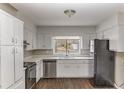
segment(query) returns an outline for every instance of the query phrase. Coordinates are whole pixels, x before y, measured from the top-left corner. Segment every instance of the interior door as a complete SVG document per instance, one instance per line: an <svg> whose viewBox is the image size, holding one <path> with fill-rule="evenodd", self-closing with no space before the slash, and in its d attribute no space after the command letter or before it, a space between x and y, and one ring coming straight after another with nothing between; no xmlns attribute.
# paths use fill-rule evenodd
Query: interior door
<svg viewBox="0 0 124 93"><path fill-rule="evenodd" d="M23 47L21 46L16 46L15 49L15 81L17 81L23 77Z"/></svg>
<svg viewBox="0 0 124 93"><path fill-rule="evenodd" d="M14 85L14 46L1 46L1 84L2 88L7 88L11 86L13 83Z"/></svg>
<svg viewBox="0 0 124 93"><path fill-rule="evenodd" d="M1 41L1 45L13 45L14 44L14 40L13 27L13 17L9 16L5 14L0 13L0 33L1 37L0 35Z"/></svg>

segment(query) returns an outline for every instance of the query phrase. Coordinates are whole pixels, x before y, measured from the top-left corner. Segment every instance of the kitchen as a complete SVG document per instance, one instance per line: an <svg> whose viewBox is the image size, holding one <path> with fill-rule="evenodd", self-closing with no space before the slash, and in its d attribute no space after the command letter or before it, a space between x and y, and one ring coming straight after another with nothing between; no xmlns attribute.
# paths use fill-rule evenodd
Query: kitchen
<svg viewBox="0 0 124 93"><path fill-rule="evenodd" d="M124 39L123 35L124 23L124 14L123 8L124 4L118 4L120 3L112 4L55 4L25 3L21 4L17 3L4 4L0 3L0 20L1 24L0 37L0 51L1 55L0 60L0 88L3 89L83 89L108 88L113 89L124 88L124 76L123 72L124 68Z"/></svg>

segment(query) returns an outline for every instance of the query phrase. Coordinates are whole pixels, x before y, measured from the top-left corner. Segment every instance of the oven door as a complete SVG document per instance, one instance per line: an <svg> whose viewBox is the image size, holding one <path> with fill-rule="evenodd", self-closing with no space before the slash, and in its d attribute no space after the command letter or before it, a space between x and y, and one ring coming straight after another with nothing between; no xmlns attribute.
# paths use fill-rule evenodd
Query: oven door
<svg viewBox="0 0 124 93"><path fill-rule="evenodd" d="M36 65L34 65L26 69L26 74L25 79L26 89L30 89L34 87L36 83Z"/></svg>

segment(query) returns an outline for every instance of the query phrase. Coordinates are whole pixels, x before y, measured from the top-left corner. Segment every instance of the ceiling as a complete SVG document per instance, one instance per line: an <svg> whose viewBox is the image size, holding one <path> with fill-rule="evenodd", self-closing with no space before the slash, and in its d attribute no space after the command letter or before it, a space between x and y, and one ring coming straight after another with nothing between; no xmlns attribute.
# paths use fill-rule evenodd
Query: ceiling
<svg viewBox="0 0 124 93"><path fill-rule="evenodd" d="M67 4L47 3L48 4L42 3L14 3L10 5L14 6L16 8L25 15L29 17L34 23L35 24L39 26L90 26L98 25L101 21L110 16L118 12L121 8L122 4L115 4L117 3L110 4L104 3L98 4L85 4L87 3L79 4ZM63 11L67 9L72 9L76 11L76 14L71 17L72 18L67 17L64 13L65 12Z"/></svg>

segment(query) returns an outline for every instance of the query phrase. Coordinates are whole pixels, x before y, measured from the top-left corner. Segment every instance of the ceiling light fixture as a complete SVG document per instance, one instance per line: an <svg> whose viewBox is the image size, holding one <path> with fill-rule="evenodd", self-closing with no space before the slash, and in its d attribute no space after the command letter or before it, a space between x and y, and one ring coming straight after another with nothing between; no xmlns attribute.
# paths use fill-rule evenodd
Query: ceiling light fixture
<svg viewBox="0 0 124 93"><path fill-rule="evenodd" d="M66 14L69 18L76 13L76 11L75 10L67 9L69 10L65 10L64 12L65 16Z"/></svg>

